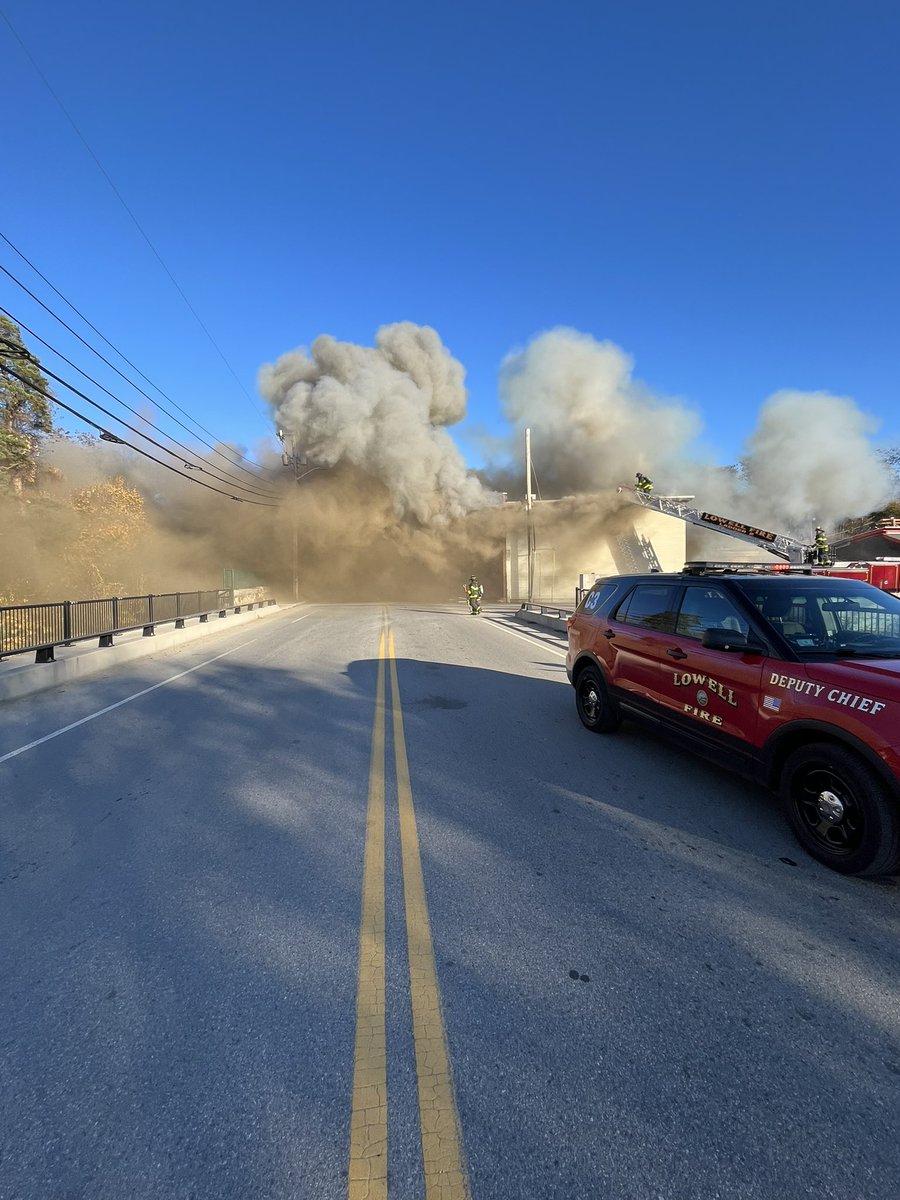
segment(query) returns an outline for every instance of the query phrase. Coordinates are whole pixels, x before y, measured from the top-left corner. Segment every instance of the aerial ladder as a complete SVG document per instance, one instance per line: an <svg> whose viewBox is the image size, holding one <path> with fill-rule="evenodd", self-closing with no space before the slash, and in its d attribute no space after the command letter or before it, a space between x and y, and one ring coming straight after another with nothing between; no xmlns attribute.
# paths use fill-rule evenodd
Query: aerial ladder
<svg viewBox="0 0 900 1200"><path fill-rule="evenodd" d="M664 496L639 490L631 486L623 485L616 488L617 492L624 495L628 500L645 508L677 518L695 526L719 533L725 534L756 545L786 562L798 565L812 563L816 551L813 546L786 535L779 534L689 506L695 496Z"/></svg>

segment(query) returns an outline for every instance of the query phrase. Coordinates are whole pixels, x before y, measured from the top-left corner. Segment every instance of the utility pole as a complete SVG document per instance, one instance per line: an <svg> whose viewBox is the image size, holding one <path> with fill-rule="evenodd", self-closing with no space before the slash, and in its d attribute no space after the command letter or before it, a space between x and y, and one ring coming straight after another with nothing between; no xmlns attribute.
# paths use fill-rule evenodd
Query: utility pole
<svg viewBox="0 0 900 1200"><path fill-rule="evenodd" d="M527 551L527 596L528 602L533 602L535 545L535 539L532 484L531 434L530 428L525 429L526 479Z"/></svg>
<svg viewBox="0 0 900 1200"><path fill-rule="evenodd" d="M282 429L277 429L277 436L283 447L282 463L293 471L295 483L299 484L305 476L318 468L310 468L305 454L297 452L294 435L286 435ZM292 524L292 549L293 599L295 603L299 601L299 499L295 493L291 502ZM290 451L286 449L286 437L289 437Z"/></svg>

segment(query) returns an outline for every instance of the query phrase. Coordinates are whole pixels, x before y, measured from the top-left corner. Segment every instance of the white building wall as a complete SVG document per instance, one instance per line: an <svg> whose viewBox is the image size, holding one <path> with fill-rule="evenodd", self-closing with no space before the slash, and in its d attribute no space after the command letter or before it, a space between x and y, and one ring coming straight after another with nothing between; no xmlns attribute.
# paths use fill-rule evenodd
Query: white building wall
<svg viewBox="0 0 900 1200"><path fill-rule="evenodd" d="M635 506L615 512L606 520L601 520L580 500L537 503L534 510L535 534L535 554L532 598L539 603L573 605L580 578L657 570L667 571L680 570L686 559L686 524L680 520ZM506 557L507 598L514 602L528 599L528 573L527 530L523 511L521 528L512 530L507 536Z"/></svg>

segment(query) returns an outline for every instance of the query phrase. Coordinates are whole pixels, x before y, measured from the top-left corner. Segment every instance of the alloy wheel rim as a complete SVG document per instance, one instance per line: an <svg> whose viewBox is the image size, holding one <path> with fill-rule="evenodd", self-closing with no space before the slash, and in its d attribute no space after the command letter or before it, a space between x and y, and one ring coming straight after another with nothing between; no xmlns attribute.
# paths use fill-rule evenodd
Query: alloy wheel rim
<svg viewBox="0 0 900 1200"><path fill-rule="evenodd" d="M823 763L806 769L794 784L793 801L798 816L810 838L830 854L843 857L854 853L861 845L865 832L865 821L863 811L852 789L844 779Z"/></svg>
<svg viewBox="0 0 900 1200"><path fill-rule="evenodd" d="M591 680L582 685L581 692L582 708L587 719L592 722L596 721L599 715L600 705L600 698L596 686Z"/></svg>

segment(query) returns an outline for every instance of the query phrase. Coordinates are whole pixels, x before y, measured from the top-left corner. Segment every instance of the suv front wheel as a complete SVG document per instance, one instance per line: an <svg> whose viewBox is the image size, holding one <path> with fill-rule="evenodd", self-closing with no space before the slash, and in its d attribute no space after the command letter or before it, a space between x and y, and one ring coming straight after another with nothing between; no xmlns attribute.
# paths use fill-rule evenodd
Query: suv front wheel
<svg viewBox="0 0 900 1200"><path fill-rule="evenodd" d="M577 677L575 687L577 712L582 724L590 731L600 733L614 732L621 724L621 717L615 704L610 700L605 682L598 667L590 665L581 670Z"/></svg>
<svg viewBox="0 0 900 1200"><path fill-rule="evenodd" d="M878 776L860 757L842 746L826 743L814 743L794 751L785 762L781 777L781 796L786 818L799 841L812 856L839 873L858 875L886 875L900 870L900 808Z"/></svg>

